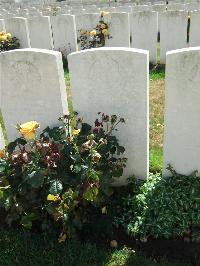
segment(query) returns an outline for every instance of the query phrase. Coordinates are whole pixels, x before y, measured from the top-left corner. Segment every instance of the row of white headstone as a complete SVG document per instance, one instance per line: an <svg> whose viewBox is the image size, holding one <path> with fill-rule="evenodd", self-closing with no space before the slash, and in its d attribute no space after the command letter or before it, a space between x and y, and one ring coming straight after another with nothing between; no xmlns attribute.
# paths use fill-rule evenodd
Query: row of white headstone
<svg viewBox="0 0 200 266"><path fill-rule="evenodd" d="M200 45L200 34L199 30L200 16L200 11L190 12L190 20L189 43L187 41L188 13L183 11L169 11L161 13L158 18L158 12L138 12L129 14L127 13L109 13L109 15L105 16L105 20L110 26L109 31L112 37L112 38L106 40L105 47L130 47L149 50L150 56L150 62L154 64L158 63L158 43L157 41L158 31L160 31L160 63L165 64L166 57L165 56L167 51L183 48L190 46L196 46ZM0 20L0 31L5 30L15 36L20 40L21 48L35 48L61 50L65 56L80 49L77 43L77 38L80 29L91 30L98 24L99 18L99 13L94 14L66 15L51 16L53 17L45 16L28 18L15 18Z"/></svg>
<svg viewBox="0 0 200 266"><path fill-rule="evenodd" d="M75 14L89 12L99 12L100 9L104 8L111 12L127 12L150 11L155 11L162 12L166 10L173 11L171 10L177 11L181 10L186 11L192 11L200 9L200 1L190 3L176 3L172 2L168 4L165 2L158 2L154 3L148 2L141 4L136 5L136 3L126 2L128 3L112 2L110 4L103 2L99 2L95 3L95 2L85 5L84 6L84 2L81 2L77 5L71 5L65 2L59 2L61 3L56 2L50 5L46 4L41 4L37 5L32 4L31 6L24 4L20 6L11 5L8 7L1 7L1 13L8 16L12 13L16 15L31 15L39 13L44 12L44 16L45 15L59 14L64 12L66 13Z"/></svg>
<svg viewBox="0 0 200 266"><path fill-rule="evenodd" d="M103 112L109 115L115 114L125 118L125 125L121 125L117 134L121 144L126 148L126 154L128 162L124 178L133 175L143 179L148 178L149 148L149 59L148 51L129 48L99 48L73 53L68 56L73 107L86 122L93 124L98 112ZM60 115L68 113L67 97L61 56L59 52L35 49L23 49L0 53L0 106L8 139L10 141L14 140L19 135L14 125L32 120L38 121L42 129L48 126L53 126L57 124L57 119ZM200 170L199 156L200 152L200 125L199 121L200 107L200 92L199 88L200 80L200 47L167 52L165 95L164 163L163 170L164 177L169 174L166 170L168 162L180 173L188 174L194 170ZM1 133L1 149L4 143Z"/></svg>

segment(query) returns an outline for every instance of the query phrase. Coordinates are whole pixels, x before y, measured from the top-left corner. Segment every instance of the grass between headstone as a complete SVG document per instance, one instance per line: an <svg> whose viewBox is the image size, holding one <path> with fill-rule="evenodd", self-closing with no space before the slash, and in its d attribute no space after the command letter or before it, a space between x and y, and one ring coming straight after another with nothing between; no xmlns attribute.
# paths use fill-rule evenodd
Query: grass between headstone
<svg viewBox="0 0 200 266"><path fill-rule="evenodd" d="M161 70L154 70L150 72L150 126L150 172L161 172L162 168L163 160L163 144L164 122L164 80L165 74L164 70L160 69Z"/></svg>

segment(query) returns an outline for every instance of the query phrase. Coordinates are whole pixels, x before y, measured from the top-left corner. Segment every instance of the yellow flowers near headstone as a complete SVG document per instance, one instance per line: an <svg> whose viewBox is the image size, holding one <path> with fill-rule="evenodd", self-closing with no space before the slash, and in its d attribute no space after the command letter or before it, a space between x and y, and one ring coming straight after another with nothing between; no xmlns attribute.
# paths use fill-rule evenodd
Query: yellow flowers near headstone
<svg viewBox="0 0 200 266"><path fill-rule="evenodd" d="M109 12L103 11L101 11L100 14L101 17L105 16L109 14Z"/></svg>
<svg viewBox="0 0 200 266"><path fill-rule="evenodd" d="M31 121L20 125L17 125L17 128L23 137L28 140L31 140L35 138L36 130L38 127L39 129L39 124L35 121Z"/></svg>
<svg viewBox="0 0 200 266"><path fill-rule="evenodd" d="M101 23L103 24L100 24L100 28L103 30L104 29L106 29L107 25L105 23Z"/></svg>
<svg viewBox="0 0 200 266"><path fill-rule="evenodd" d="M9 33L5 33L7 32L3 31L1 32L0 33L0 41L7 41L11 39L11 34Z"/></svg>
<svg viewBox="0 0 200 266"><path fill-rule="evenodd" d="M90 30L90 36L92 37L96 36L97 32L96 34L96 30L92 30L91 32Z"/></svg>
<svg viewBox="0 0 200 266"><path fill-rule="evenodd" d="M107 29L103 29L102 32L104 35L104 36L108 36L109 34L109 33Z"/></svg>
<svg viewBox="0 0 200 266"><path fill-rule="evenodd" d="M75 129L72 131L72 135L76 136L80 133L80 129Z"/></svg>
<svg viewBox="0 0 200 266"><path fill-rule="evenodd" d="M50 194L47 196L47 201L57 201L58 199L58 197L54 195Z"/></svg>
<svg viewBox="0 0 200 266"><path fill-rule="evenodd" d="M80 30L80 35L83 36L83 35L87 35L89 33L85 30L80 29L82 30Z"/></svg>
<svg viewBox="0 0 200 266"><path fill-rule="evenodd" d="M5 151L4 150L0 150L0 159L2 159L5 155Z"/></svg>

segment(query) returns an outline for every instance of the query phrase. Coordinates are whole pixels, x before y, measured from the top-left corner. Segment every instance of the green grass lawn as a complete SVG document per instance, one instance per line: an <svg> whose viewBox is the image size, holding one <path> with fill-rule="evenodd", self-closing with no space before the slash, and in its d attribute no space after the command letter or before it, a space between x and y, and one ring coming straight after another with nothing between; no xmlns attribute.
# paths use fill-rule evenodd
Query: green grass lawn
<svg viewBox="0 0 200 266"><path fill-rule="evenodd" d="M163 259L158 263L154 260L145 256L145 255L124 247L117 249L103 249L91 244L84 244L77 241L70 241L60 244L57 241L49 239L45 239L38 235L35 235L27 232L11 231L0 231L0 266L18 266L16 265L24 266L71 266L152 266L156 265L167 266L173 266L177 265L184 266L183 263L174 262L170 262L165 259Z"/></svg>
<svg viewBox="0 0 200 266"><path fill-rule="evenodd" d="M156 69L151 71L150 70L149 76L150 80L155 80L164 79L165 77L165 73L164 69Z"/></svg>

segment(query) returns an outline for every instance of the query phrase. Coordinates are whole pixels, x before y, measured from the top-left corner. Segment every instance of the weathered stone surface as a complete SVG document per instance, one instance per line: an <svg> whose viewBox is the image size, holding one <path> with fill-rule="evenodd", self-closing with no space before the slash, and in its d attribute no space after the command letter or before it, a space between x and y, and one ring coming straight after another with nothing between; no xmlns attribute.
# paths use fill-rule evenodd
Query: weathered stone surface
<svg viewBox="0 0 200 266"><path fill-rule="evenodd" d="M161 13L160 16L160 62L165 65L166 57L166 52L172 50L183 48L187 47L187 29L188 13L183 11L169 11Z"/></svg>
<svg viewBox="0 0 200 266"><path fill-rule="evenodd" d="M200 171L200 163L199 159L200 151L200 125L199 121L200 107L200 92L199 88L200 80L200 50L199 46L194 48L189 48L172 51L167 53L166 69L165 96L165 119L164 142L164 164L163 175L166 176L170 173L165 169L169 163L173 166L176 171L182 174L189 174L193 171L196 170Z"/></svg>
<svg viewBox="0 0 200 266"><path fill-rule="evenodd" d="M130 29L129 14L124 12L120 13L111 13L107 16L105 16L105 21L107 21L109 25L110 23L109 32L112 38L108 39L106 39L106 45L104 46L111 47L130 47Z"/></svg>
<svg viewBox="0 0 200 266"><path fill-rule="evenodd" d="M190 46L199 46L200 44L200 34L199 30L200 20L200 11L196 11L194 12L190 12L190 31L189 42Z"/></svg>
<svg viewBox="0 0 200 266"><path fill-rule="evenodd" d="M142 49L149 50L149 58L150 62L155 64L157 61L157 44L158 24L158 13L156 12L137 12L131 14L131 19L130 17L132 33L131 31L132 41L132 47Z"/></svg>
<svg viewBox="0 0 200 266"><path fill-rule="evenodd" d="M5 21L5 27L7 32L9 32L14 36L19 39L21 49L22 48L29 48L30 46L30 41L28 27L27 19L26 18L18 17L17 18L13 18L7 19Z"/></svg>
<svg viewBox="0 0 200 266"><path fill-rule="evenodd" d="M75 17L72 15L68 15L62 14L64 15L55 16L51 17L51 21L53 36L54 45L54 49L58 51L62 51L66 57L69 53L74 52L78 50L77 42L77 38L75 22Z"/></svg>
<svg viewBox="0 0 200 266"><path fill-rule="evenodd" d="M128 159L127 168L124 177L130 176L134 174L137 177L145 179L148 174L148 136L148 115L149 117L148 102L149 93L148 86L149 79L148 72L149 65L148 58L148 51L126 48L99 48L97 49L92 49L70 54L68 58L69 65L71 90L74 109L90 124L94 124L95 119L99 111L109 115L115 114L125 118L127 124L119 126L119 132L116 132L121 144L126 148L126 155Z"/></svg>
<svg viewBox="0 0 200 266"><path fill-rule="evenodd" d="M4 19L0 19L0 31L5 31L5 24Z"/></svg>
<svg viewBox="0 0 200 266"><path fill-rule="evenodd" d="M2 53L0 55L0 71L1 79L0 77L1 109L9 142L13 140L19 135L14 126L18 123L22 123L33 120L39 121L42 130L47 126L54 126L57 122L58 117L64 113L68 112L66 91L61 53L55 51L35 49L20 49Z"/></svg>
<svg viewBox="0 0 200 266"><path fill-rule="evenodd" d="M53 48L53 44L52 33L51 29L50 18L47 16L43 16L41 17L37 17L29 18L28 21L29 34L30 38L31 47L34 48L47 49L52 50Z"/></svg>

